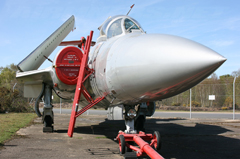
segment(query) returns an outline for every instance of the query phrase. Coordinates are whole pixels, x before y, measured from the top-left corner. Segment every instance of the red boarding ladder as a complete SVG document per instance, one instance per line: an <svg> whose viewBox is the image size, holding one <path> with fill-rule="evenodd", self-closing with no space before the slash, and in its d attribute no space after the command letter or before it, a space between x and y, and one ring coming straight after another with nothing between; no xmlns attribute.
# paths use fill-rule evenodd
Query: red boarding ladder
<svg viewBox="0 0 240 159"><path fill-rule="evenodd" d="M72 109L69 125L68 132L68 136L72 138L73 134L76 118L95 105L104 99L106 97L98 97L97 99L93 100L87 91L83 84L84 82L94 71L95 70L91 69L87 66L88 58L89 53L92 39L93 31L91 31L89 36L88 36L84 48L84 43L82 43L82 47L81 47L84 53L83 56L80 67L77 83L75 93ZM89 103L88 105L83 108L79 111L78 110L78 105L80 100L81 94L82 93L83 95Z"/></svg>

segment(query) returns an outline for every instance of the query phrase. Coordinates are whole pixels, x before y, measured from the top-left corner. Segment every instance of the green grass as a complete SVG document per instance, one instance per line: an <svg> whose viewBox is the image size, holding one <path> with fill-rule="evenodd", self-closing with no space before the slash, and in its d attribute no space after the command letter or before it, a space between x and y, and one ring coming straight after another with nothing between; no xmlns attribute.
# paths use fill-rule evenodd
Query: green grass
<svg viewBox="0 0 240 159"><path fill-rule="evenodd" d="M96 137L96 139L106 139L108 137L102 136L100 137Z"/></svg>
<svg viewBox="0 0 240 159"><path fill-rule="evenodd" d="M36 114L30 113L10 113L6 114L0 114L0 146L3 146L4 142L7 140L11 139L19 129L30 125L32 122L35 117L36 119Z"/></svg>

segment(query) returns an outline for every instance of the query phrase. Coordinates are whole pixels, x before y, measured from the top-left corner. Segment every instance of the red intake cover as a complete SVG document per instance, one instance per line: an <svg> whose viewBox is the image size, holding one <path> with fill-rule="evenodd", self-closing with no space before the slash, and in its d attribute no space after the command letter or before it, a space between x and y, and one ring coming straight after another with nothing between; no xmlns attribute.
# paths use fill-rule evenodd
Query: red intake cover
<svg viewBox="0 0 240 159"><path fill-rule="evenodd" d="M59 79L60 80L64 83L69 85L73 85L77 84L77 81L79 73L80 66L83 54L82 54L81 50L73 46L69 46L64 48L63 48L56 58L56 62L55 67L56 73Z"/></svg>

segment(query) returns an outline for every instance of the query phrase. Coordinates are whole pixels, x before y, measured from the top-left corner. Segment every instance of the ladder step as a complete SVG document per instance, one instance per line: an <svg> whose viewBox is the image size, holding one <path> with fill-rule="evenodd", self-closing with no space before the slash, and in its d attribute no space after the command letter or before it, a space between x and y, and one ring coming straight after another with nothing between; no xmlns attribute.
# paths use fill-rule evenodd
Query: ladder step
<svg viewBox="0 0 240 159"><path fill-rule="evenodd" d="M95 101L91 103L83 108L79 111L77 113L75 116L75 118L76 118L88 110L101 101L106 97L101 97L97 98L96 100L93 100Z"/></svg>

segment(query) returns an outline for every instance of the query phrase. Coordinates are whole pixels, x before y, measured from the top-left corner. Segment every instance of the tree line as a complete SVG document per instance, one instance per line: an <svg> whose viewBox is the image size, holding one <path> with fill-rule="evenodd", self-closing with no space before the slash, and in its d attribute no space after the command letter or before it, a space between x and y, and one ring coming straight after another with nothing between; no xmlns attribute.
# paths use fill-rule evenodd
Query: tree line
<svg viewBox="0 0 240 159"><path fill-rule="evenodd" d="M202 107L202 108L206 107L224 109L232 109L233 103L233 83L234 77L236 77L235 88L235 104L235 108L240 108L240 68L238 71L234 71L230 76L230 74L224 75L219 77L214 73L208 78L204 80L199 84L191 89L192 93L191 99L192 101L191 105L194 107ZM10 65L5 67L0 67L0 113L9 111L10 112L23 112L32 110L31 106L29 105L30 99L24 98L23 95L23 84L16 81L16 77L17 67L13 64ZM161 102L157 101L158 104L165 106L181 106L188 107L190 104L190 91L188 90L184 92L173 97L162 100ZM59 103L60 99L53 93L54 98L52 102L55 103ZM215 100L209 100L209 95L215 95ZM72 102L72 100L64 100L61 102Z"/></svg>
<svg viewBox="0 0 240 159"><path fill-rule="evenodd" d="M18 70L16 66L17 65L12 64L6 67L0 67L0 113L13 112L28 112L32 111L32 109L29 104L26 98L23 97L23 84L19 83L17 83L16 76L16 71ZM15 84L15 88L14 86Z"/></svg>
<svg viewBox="0 0 240 159"><path fill-rule="evenodd" d="M230 75L231 74L224 75L219 77L214 73L208 78L204 80L193 88L191 88L192 92L191 99L192 103L191 103L193 107L204 107L217 108L225 110L228 109L232 109L233 105L233 83L234 77L236 77L235 86L235 107L239 109L240 103L240 70L236 71L235 71ZM166 99L165 99L160 103L161 105L172 106L189 106L190 104L190 90L186 91L173 97ZM215 96L215 100L209 100L209 95L213 95Z"/></svg>

